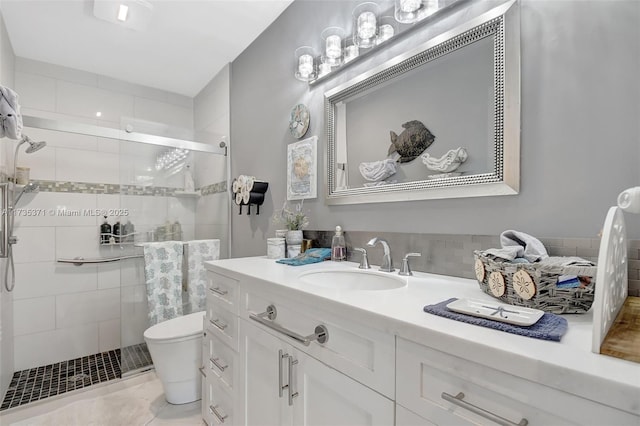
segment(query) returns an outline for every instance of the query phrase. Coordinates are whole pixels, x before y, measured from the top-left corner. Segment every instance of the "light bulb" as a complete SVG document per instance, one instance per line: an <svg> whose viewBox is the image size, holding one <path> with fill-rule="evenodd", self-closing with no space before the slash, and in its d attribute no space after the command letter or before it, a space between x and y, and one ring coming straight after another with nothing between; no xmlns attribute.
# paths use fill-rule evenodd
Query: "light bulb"
<svg viewBox="0 0 640 426"><path fill-rule="evenodd" d="M347 62L351 61L359 55L359 51L358 46L352 45L348 45L350 46L345 47L344 54L344 61Z"/></svg>
<svg viewBox="0 0 640 426"><path fill-rule="evenodd" d="M313 72L313 57L308 54L304 54L299 57L299 63L298 70L301 76L305 78L309 77Z"/></svg>
<svg viewBox="0 0 640 426"><path fill-rule="evenodd" d="M389 24L385 24L380 26L379 31L379 35L377 40L377 44L379 44L393 37L393 36L395 32L394 27Z"/></svg>
<svg viewBox="0 0 640 426"><path fill-rule="evenodd" d="M370 39L375 36L376 30L376 15L372 12L364 12L358 16L357 21L357 33L360 38L366 40Z"/></svg>
<svg viewBox="0 0 640 426"><path fill-rule="evenodd" d="M400 7L402 12L408 13L412 13L416 11L420 8L421 4L421 0L401 0L400 3Z"/></svg>
<svg viewBox="0 0 640 426"><path fill-rule="evenodd" d="M326 38L326 57L333 59L339 59L342 53L341 50L341 40L340 36L336 35L331 35Z"/></svg>
<svg viewBox="0 0 640 426"><path fill-rule="evenodd" d="M319 67L319 75L320 77L325 75L331 72L331 65L327 63L321 63Z"/></svg>

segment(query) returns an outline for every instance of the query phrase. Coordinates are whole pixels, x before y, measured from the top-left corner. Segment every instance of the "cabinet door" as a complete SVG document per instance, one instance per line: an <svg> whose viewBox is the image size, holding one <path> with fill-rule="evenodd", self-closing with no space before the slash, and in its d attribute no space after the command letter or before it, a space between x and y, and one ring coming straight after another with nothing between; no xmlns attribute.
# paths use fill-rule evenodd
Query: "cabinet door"
<svg viewBox="0 0 640 426"><path fill-rule="evenodd" d="M240 321L241 334L242 378L242 389L244 400L244 424L249 426L270 426L291 425L291 411L288 406L286 398L287 394L285 390L280 398L279 386L288 382L286 358L281 358L281 354L285 355L290 347L271 335L244 321Z"/></svg>
<svg viewBox="0 0 640 426"><path fill-rule="evenodd" d="M394 424L394 402L378 393L307 355L302 352L296 351L291 359L295 364L291 367L294 387L291 391L298 394L293 400L293 423L297 426L351 426L364 426L368 425L387 426ZM288 389L285 396L288 405ZM284 366L288 369L289 358Z"/></svg>

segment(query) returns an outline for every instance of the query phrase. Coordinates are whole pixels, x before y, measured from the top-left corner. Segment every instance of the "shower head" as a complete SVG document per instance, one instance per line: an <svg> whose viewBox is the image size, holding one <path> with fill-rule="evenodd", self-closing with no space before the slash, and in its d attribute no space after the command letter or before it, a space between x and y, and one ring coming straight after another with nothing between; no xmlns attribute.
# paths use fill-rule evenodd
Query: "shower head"
<svg viewBox="0 0 640 426"><path fill-rule="evenodd" d="M35 193L39 191L39 185L35 183L31 182L30 182L22 188L20 192L15 199L13 204L15 207L23 194L28 193Z"/></svg>
<svg viewBox="0 0 640 426"><path fill-rule="evenodd" d="M46 142L44 141L35 142L31 140L28 136L24 135L19 145L18 146L23 144L24 143L29 143L29 147L26 148L25 152L30 154L35 152L41 149L46 146Z"/></svg>

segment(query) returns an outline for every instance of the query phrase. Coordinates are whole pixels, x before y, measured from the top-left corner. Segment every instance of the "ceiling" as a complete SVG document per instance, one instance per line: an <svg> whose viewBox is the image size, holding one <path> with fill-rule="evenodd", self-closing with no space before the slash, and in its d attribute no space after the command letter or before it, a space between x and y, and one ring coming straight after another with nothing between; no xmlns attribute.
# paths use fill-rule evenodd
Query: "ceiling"
<svg viewBox="0 0 640 426"><path fill-rule="evenodd" d="M228 63L232 61L272 23L293 0L148 0L153 6L151 19L146 29L141 32L96 18L93 13L94 0L0 0L0 7L14 51L17 56L86 71L193 97Z"/></svg>

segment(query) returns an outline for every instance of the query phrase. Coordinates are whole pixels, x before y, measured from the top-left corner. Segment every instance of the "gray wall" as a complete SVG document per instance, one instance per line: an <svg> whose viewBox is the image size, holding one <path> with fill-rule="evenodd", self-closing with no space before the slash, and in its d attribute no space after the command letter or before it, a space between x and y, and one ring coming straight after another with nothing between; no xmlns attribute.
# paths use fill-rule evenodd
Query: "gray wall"
<svg viewBox="0 0 640 426"><path fill-rule="evenodd" d="M639 184L640 94L640 1L545 1L521 0L522 103L521 168L521 190L519 195L508 196L328 207L324 202L324 185L319 178L318 199L305 201L304 206L310 213L311 229L331 229L339 223L348 231L371 231L493 235L511 227L541 237L592 237L601 229L607 211L621 190ZM350 14L357 2L297 0L249 47L232 63L231 88L231 135L233 142L232 175L249 174L270 182L270 189L259 216L234 215L232 219L233 257L265 254L265 238L273 235L275 227L269 219L275 207L279 209L286 196L286 145L296 140L288 132L289 111L296 103L305 103L311 110L311 124L307 136L319 135L318 153L324 153L326 142L324 128L323 93L412 46L419 44L498 3L473 1L467 8L425 27L407 39L388 48L316 86L311 87L293 78L294 50L299 46L312 43L319 48L319 35L323 28L335 24L351 29ZM627 216L631 238L640 238L640 218ZM320 154L319 169L324 170L324 156Z"/></svg>

